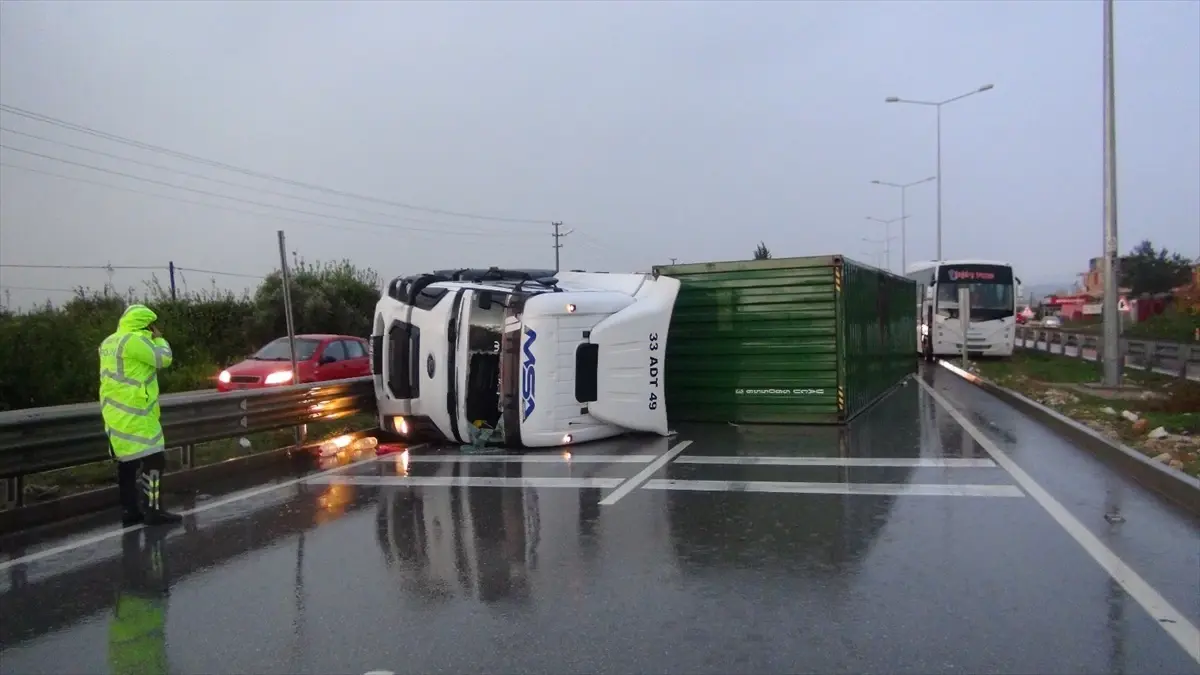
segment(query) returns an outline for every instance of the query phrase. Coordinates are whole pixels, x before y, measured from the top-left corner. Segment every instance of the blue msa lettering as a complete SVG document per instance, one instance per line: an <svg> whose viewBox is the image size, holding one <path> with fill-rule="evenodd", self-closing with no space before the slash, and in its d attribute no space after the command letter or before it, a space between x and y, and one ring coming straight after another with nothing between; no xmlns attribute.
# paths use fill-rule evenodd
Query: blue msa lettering
<svg viewBox="0 0 1200 675"><path fill-rule="evenodd" d="M535 331L527 327L525 329L526 337L523 347L524 359L522 364L523 398L524 405L522 417L522 421L526 421L535 409L535 367L536 360L531 350L532 345L535 341L537 336Z"/></svg>

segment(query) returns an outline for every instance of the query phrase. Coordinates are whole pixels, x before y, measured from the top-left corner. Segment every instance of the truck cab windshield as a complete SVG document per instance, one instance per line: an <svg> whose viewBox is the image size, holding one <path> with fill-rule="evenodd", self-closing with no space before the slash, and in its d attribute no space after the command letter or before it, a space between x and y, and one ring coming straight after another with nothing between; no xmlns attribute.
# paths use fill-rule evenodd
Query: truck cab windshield
<svg viewBox="0 0 1200 675"><path fill-rule="evenodd" d="M488 427L495 427L500 419L500 393L501 347L505 314L506 294L481 290L475 290L474 301L462 308L468 312L467 329L468 356L465 410L469 424L481 421Z"/></svg>

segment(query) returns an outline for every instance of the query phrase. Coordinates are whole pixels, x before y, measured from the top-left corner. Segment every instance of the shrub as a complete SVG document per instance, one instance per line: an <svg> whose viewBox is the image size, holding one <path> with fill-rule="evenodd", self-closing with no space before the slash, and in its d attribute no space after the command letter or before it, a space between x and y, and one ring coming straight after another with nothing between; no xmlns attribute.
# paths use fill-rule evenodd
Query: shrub
<svg viewBox="0 0 1200 675"><path fill-rule="evenodd" d="M162 374L161 385L164 393L210 388L219 369L244 358L263 344L287 333L279 272L269 275L254 293L235 294L213 290L182 295L175 299L155 281L142 293L80 289L75 296L57 308L48 304L27 312L0 312L0 410L96 401L98 386L98 345L114 330L126 305L142 301L158 313L160 326L174 353L174 364ZM331 264L308 264L300 260L293 275L292 300L296 332L322 332L369 336L374 306L381 287L376 272L360 269L345 261Z"/></svg>

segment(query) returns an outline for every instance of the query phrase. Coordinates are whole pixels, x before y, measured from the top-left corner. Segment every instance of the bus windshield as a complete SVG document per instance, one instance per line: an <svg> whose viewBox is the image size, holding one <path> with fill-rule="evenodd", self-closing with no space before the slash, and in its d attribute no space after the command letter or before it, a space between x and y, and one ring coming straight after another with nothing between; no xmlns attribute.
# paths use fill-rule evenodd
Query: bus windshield
<svg viewBox="0 0 1200 675"><path fill-rule="evenodd" d="M1012 271L1010 267L993 265L947 265L939 268L937 282L937 310L941 315L957 318L959 288L969 288L971 321L993 320L1015 315L1015 301Z"/></svg>

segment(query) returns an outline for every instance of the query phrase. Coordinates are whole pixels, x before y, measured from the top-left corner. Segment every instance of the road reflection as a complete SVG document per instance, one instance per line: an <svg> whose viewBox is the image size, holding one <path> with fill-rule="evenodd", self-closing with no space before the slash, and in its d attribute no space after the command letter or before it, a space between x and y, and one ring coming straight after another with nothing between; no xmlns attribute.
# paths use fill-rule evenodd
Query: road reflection
<svg viewBox="0 0 1200 675"><path fill-rule="evenodd" d="M848 574L857 569L886 525L897 496L761 494L740 492L694 493L672 492L667 504L672 544L684 571L703 575L713 568L775 569L800 574L822 576ZM893 395L844 427L793 427L774 425L712 425L688 431L705 439L710 446L757 451L730 454L767 454L781 456L813 456L857 458L921 456L922 439L931 432L919 396ZM821 479L841 483L863 482L897 484L910 482L914 467L861 467L839 466ZM766 478L758 466L728 465L721 468L720 479L734 482L784 478ZM800 476L791 480L814 480Z"/></svg>
<svg viewBox="0 0 1200 675"><path fill-rule="evenodd" d="M400 574L404 588L426 602L435 603L462 596L488 603L503 601L527 601L530 594L530 576L537 566L537 549L540 531L538 491L516 488L475 488L459 487L422 487L382 490L376 505L376 538L387 566ZM469 465L451 462L446 468L454 478L465 475L516 478L524 475L521 463ZM406 466L396 468L407 473Z"/></svg>

